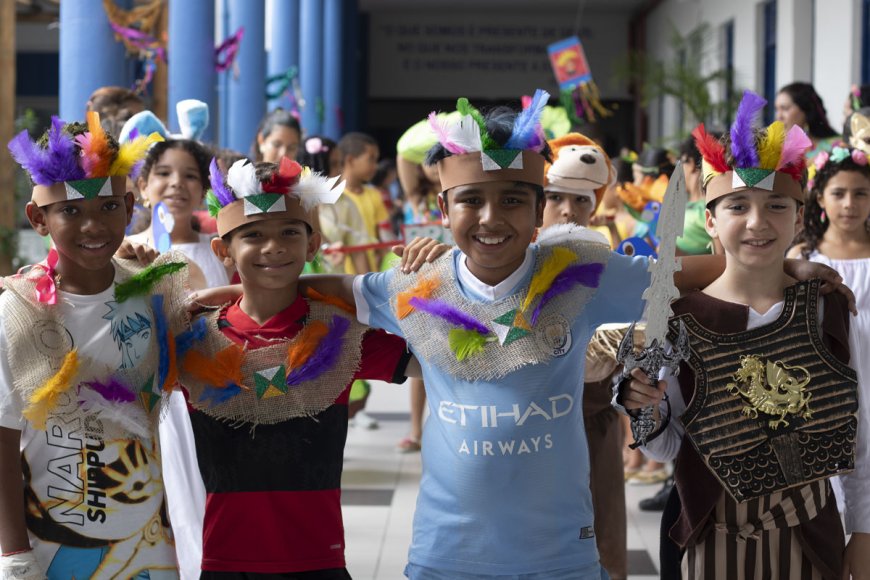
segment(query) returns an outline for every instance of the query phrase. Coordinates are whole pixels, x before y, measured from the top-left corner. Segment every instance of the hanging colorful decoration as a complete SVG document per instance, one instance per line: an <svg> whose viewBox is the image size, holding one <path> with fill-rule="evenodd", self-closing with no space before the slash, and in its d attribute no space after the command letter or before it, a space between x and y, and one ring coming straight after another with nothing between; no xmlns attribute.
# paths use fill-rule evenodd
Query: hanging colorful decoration
<svg viewBox="0 0 870 580"><path fill-rule="evenodd" d="M265 93L268 101L274 100L280 98L291 91L293 87L293 81L297 76L298 72L296 67L290 66L286 71L267 77L265 84Z"/></svg>
<svg viewBox="0 0 870 580"><path fill-rule="evenodd" d="M244 32L244 27L239 27L239 29L232 35L224 40L220 45L215 48L215 70L218 72L224 72L234 67L236 57L239 51Z"/></svg>
<svg viewBox="0 0 870 580"><path fill-rule="evenodd" d="M143 75L133 83L132 90L138 94L144 93L155 74L158 62L167 62L166 47L166 37L160 38L159 29L166 3L162 0L155 0L130 10L124 10L115 5L113 0L104 0L103 5L108 19L117 39L124 44L128 52L138 57L143 62Z"/></svg>
<svg viewBox="0 0 870 580"><path fill-rule="evenodd" d="M596 122L598 117L607 117L612 116L612 112L601 103L599 91L592 77L591 71L580 39L575 35L548 46L548 53L553 70L561 90L560 101L573 122Z"/></svg>

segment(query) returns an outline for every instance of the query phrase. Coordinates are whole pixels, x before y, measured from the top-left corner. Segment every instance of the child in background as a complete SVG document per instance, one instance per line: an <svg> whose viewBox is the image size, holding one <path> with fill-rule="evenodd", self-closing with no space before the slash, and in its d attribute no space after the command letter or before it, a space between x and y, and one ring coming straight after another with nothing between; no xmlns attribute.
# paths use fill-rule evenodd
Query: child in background
<svg viewBox="0 0 870 580"><path fill-rule="evenodd" d="M298 290L299 277L306 259L310 261L320 244L316 209L335 202L343 186L303 168L285 157L279 164L239 161L224 177L213 163L208 205L216 215L220 237L211 243L217 256L239 269L243 294L230 305L204 316L194 324L207 330L202 346L195 346L183 359L181 381L189 390L199 462L208 495L205 516L202 579L303 578L314 580L349 580L345 566L345 546L340 503L340 487L344 447L347 435L349 382L358 377L404 383L405 368L411 356L402 340L381 331L369 331L333 302L308 300Z"/></svg>
<svg viewBox="0 0 870 580"><path fill-rule="evenodd" d="M297 157L302 136L302 132L298 119L290 112L280 108L276 108L265 115L258 126L255 139L251 147L251 158L257 161L277 162L283 155L293 160Z"/></svg>
<svg viewBox="0 0 870 580"><path fill-rule="evenodd" d="M306 138L298 151L296 159L302 165L308 167L312 170L327 176L333 177L341 174L341 154L335 141L324 136L315 135Z"/></svg>
<svg viewBox="0 0 870 580"><path fill-rule="evenodd" d="M26 169L35 185L25 212L34 230L51 237L54 247L46 261L21 274L3 279L4 290L0 299L0 578L14 580L89 578L177 578L173 540L167 522L156 430L162 392L174 385L175 366L158 361L185 325L182 263L167 254L146 271L128 261L113 259L132 214L133 196L125 190L126 177L157 134L121 146L102 129L97 113L88 113L88 125L66 124L54 117L46 137L36 144L23 131L8 144L12 156ZM132 278L137 273L150 284Z"/></svg>
<svg viewBox="0 0 870 580"><path fill-rule="evenodd" d="M687 580L790 578L840 580L845 543L836 504L827 477L853 466L858 391L854 371L848 367L849 312L841 295L827 296L819 310L819 281L797 282L783 272L784 254L802 220L806 173L803 154L812 143L798 126L786 132L778 120L766 129L752 129L752 120L767 102L747 90L736 114L736 120L723 145L699 127L694 134L703 157L707 231L722 244L726 259L725 272L711 284L674 302L670 336L672 344L681 325L688 336L689 359L681 364L678 377L671 374L657 384L637 368L620 386L618 400L629 410L656 405L662 432L651 436L643 451L662 460L676 459L675 484L683 510L669 534L686 552L681 572ZM753 390L766 387L769 381L786 400L762 397ZM672 417L660 404L666 390ZM832 450L826 453L801 453L801 448Z"/></svg>
<svg viewBox="0 0 870 580"><path fill-rule="evenodd" d="M620 456L624 444L620 414L611 406L613 375L620 370L615 355L621 332L616 329L599 329L590 341L587 351L582 404L584 425L589 451L590 489L594 514L599 514L594 523L596 542L602 566L613 580L624 580L627 576L627 539L625 491L621 466L615 459ZM609 184L613 182L615 175L609 159L602 148L581 134L571 133L548 142L553 152L554 161L546 167L545 201L542 228L537 239L540 243L557 232L569 232L572 225L588 226L590 218L600 203Z"/></svg>
<svg viewBox="0 0 870 580"><path fill-rule="evenodd" d="M804 229L798 237L800 243L789 251L789 257L800 257L825 264L839 272L856 297L858 315L850 320L849 349L852 354L851 365L857 372L860 402L870 400L870 220L870 168L866 154L859 150L836 146L830 152L817 155L809 173L814 174L804 213ZM870 504L867 487L870 480L870 405L860 404L858 411L858 439L854 472L840 477L842 487L834 486L842 503L845 498L845 514L846 534L852 534L845 556L845 568L857 578L870 572Z"/></svg>
<svg viewBox="0 0 870 580"><path fill-rule="evenodd" d="M341 154L341 173L346 181L346 197L354 203L362 218L366 229L366 233L372 242L391 239L389 231L389 214L384 204L379 191L371 182L377 172L379 153L378 145L374 138L363 133L353 132L343 136L338 143L338 148ZM375 255L376 259L369 271L378 271L381 259L387 251L380 251L370 254L370 262Z"/></svg>
<svg viewBox="0 0 870 580"><path fill-rule="evenodd" d="M228 271L210 251L210 236L194 230L192 224L193 212L202 205L208 181L208 162L210 155L206 148L195 141L183 139L170 139L153 145L149 151L136 181L147 207L152 208L161 201L165 203L174 222L170 237L172 249L185 253L191 263L191 289L198 289L225 285L229 283ZM147 230L128 237L134 242L156 247L153 230L155 224L151 224Z"/></svg>

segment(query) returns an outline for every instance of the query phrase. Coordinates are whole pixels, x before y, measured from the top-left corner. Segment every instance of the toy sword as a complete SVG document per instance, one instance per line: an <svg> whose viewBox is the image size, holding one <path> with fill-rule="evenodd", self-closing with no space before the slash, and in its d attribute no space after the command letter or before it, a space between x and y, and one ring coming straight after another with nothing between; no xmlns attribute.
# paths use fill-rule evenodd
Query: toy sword
<svg viewBox="0 0 870 580"><path fill-rule="evenodd" d="M678 162L669 182L658 219L657 233L660 243L657 261L651 261L648 270L651 274L650 286L644 291L646 328L644 335L645 347L637 352L633 341L634 323L621 341L617 354L617 360L623 364L623 379L628 377L631 369L640 368L653 380L657 380L662 369L667 367L675 376L679 371L679 363L689 357L688 336L684 326L680 324L678 339L668 353L665 343L669 319L673 314L669 304L681 296L673 282L673 274L681 270L680 260L676 256L676 239L683 231L685 210L688 200L685 178L680 162ZM635 441L629 447L633 449L645 444L657 433L653 406L639 410L636 416L631 414L631 430ZM668 402L668 414L658 431L663 430L670 418L670 405Z"/></svg>

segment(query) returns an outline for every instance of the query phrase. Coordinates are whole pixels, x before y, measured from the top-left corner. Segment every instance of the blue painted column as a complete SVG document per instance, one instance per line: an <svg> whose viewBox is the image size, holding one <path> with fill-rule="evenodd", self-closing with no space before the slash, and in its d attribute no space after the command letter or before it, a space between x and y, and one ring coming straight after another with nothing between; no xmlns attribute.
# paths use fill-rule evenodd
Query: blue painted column
<svg viewBox="0 0 870 580"><path fill-rule="evenodd" d="M244 27L244 33L236 61L239 74L235 79L232 70L228 71L229 79L228 101L229 109L227 146L240 152L247 153L255 137L256 129L266 109L265 96L266 58L264 47L265 31L265 0L229 0L229 9L230 21L229 34L234 34L239 27Z"/></svg>
<svg viewBox="0 0 870 580"><path fill-rule="evenodd" d="M103 7L102 0L75 0L60 3L59 85L60 117L66 121L84 120L87 100L94 90L103 86L128 86L130 81L125 60L125 49L122 43L116 41Z"/></svg>
<svg viewBox="0 0 870 580"><path fill-rule="evenodd" d="M365 80L367 74L365 53L363 47L368 46L367 38L360 38L360 18L358 0L346 0L343 2L344 38L343 62L342 66L344 73L342 101L344 122L343 132L356 131L360 129L360 109L367 101L367 84Z"/></svg>
<svg viewBox="0 0 870 580"><path fill-rule="evenodd" d="M203 137L204 141L210 141L214 132L217 111L216 76L214 65L214 48L215 6L213 0L169 0L168 51L170 63L168 70L168 104L171 132L179 132L179 126L175 106L178 101L186 99L198 99L209 105L210 124Z"/></svg>
<svg viewBox="0 0 870 580"><path fill-rule="evenodd" d="M273 0L272 17L270 24L271 49L268 56L268 75L271 76L285 73L290 67L296 67L298 75L299 59L300 0ZM280 107L286 110L291 110L291 98L285 94L280 98L272 100L267 105L270 110Z"/></svg>
<svg viewBox="0 0 870 580"><path fill-rule="evenodd" d="M302 112L302 128L307 135L321 134L323 130L319 110L323 102L323 67L324 45L323 25L324 19L322 0L301 0L299 36L300 40L300 83L305 105Z"/></svg>
<svg viewBox="0 0 870 580"><path fill-rule="evenodd" d="M328 45L323 49L324 67L323 91L324 95L324 117L323 134L337 141L342 133L343 117L344 113L342 99L346 72L343 68L345 35L343 29L344 0L324 0L324 36Z"/></svg>

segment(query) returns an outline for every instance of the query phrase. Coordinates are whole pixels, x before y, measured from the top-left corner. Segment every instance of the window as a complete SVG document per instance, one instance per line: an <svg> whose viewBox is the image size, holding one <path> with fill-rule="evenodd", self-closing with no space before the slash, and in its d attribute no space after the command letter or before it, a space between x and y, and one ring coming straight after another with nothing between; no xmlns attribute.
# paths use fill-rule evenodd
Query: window
<svg viewBox="0 0 870 580"><path fill-rule="evenodd" d="M776 82L776 0L770 0L763 5L763 46L764 96L769 104L765 109L765 123L773 122L774 110L772 104L775 99L777 89Z"/></svg>
<svg viewBox="0 0 870 580"><path fill-rule="evenodd" d="M723 29L723 50L724 48L723 68L726 76L723 85L723 101L729 105L725 108L724 115L724 119L720 119L722 126L730 126L731 124L734 112L731 107L731 103L733 103L735 90L734 83L734 21L732 20L724 24Z"/></svg>
<svg viewBox="0 0 870 580"><path fill-rule="evenodd" d="M862 0L862 49L861 78L862 84L870 84L870 22L867 21L870 16L870 0Z"/></svg>

